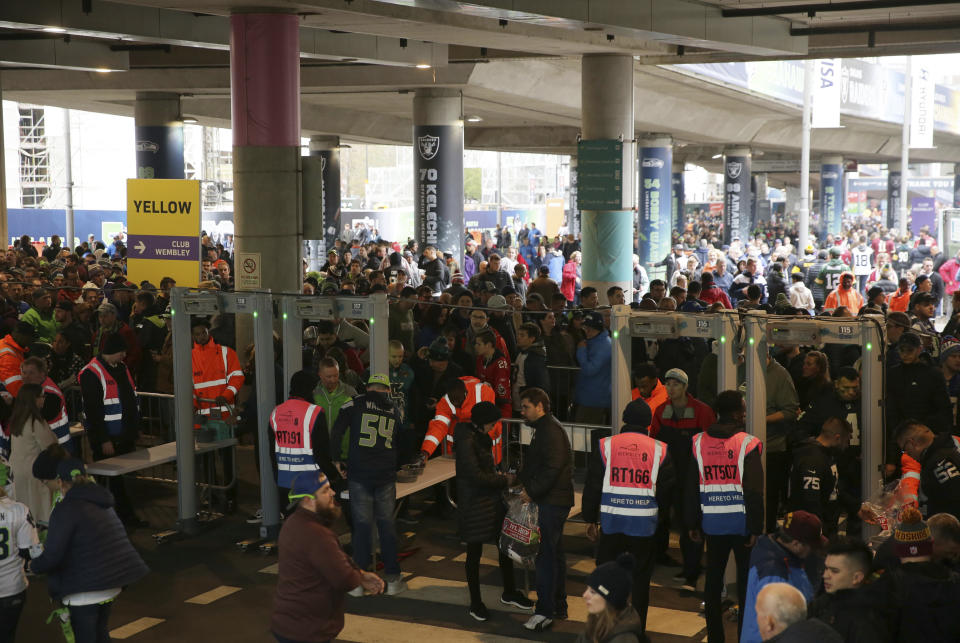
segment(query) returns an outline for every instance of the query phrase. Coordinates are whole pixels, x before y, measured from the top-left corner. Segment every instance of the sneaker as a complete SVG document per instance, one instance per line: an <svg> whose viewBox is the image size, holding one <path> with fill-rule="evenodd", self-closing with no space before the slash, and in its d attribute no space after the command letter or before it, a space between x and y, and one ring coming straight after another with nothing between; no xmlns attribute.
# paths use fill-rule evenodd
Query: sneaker
<svg viewBox="0 0 960 643"><path fill-rule="evenodd" d="M503 593L500 600L504 605L511 605L524 610L530 610L534 608L535 603L529 599L522 593L518 591L507 593Z"/></svg>
<svg viewBox="0 0 960 643"><path fill-rule="evenodd" d="M692 592L696 592L696 579L692 580L684 580L681 589L687 591Z"/></svg>
<svg viewBox="0 0 960 643"><path fill-rule="evenodd" d="M538 614L534 614L524 624L524 628L531 631L543 631L551 626L553 622L553 620L545 616Z"/></svg>
<svg viewBox="0 0 960 643"><path fill-rule="evenodd" d="M362 597L365 595L365 591L362 585L349 591L347 594L353 597Z"/></svg>
<svg viewBox="0 0 960 643"><path fill-rule="evenodd" d="M248 518L246 521L247 524L258 524L262 523L263 516L263 512L262 508L256 511L255 514Z"/></svg>
<svg viewBox="0 0 960 643"><path fill-rule="evenodd" d="M490 615L488 610L483 603L479 603L471 606L469 612L472 617L476 620L482 622L489 621Z"/></svg>
<svg viewBox="0 0 960 643"><path fill-rule="evenodd" d="M386 587L385 594L389 596L393 596L402 593L408 589L407 584L401 578L396 580L387 582Z"/></svg>

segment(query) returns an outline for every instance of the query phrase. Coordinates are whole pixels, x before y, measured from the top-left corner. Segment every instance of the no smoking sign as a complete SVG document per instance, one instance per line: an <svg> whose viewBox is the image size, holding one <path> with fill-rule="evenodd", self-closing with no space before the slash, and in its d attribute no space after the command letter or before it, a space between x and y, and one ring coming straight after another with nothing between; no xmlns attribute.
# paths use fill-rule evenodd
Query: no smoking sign
<svg viewBox="0 0 960 643"><path fill-rule="evenodd" d="M238 274L239 282L237 285L239 289L255 290L261 288L261 257L260 253L253 253L237 252L237 262L240 267Z"/></svg>

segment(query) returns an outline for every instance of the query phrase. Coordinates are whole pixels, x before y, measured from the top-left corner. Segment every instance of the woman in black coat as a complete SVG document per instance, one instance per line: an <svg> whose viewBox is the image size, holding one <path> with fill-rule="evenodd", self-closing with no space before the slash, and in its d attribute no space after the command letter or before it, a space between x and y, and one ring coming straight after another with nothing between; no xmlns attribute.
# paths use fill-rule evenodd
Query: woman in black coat
<svg viewBox="0 0 960 643"><path fill-rule="evenodd" d="M471 598L470 613L477 621L489 620L489 612L482 601L479 579L479 565L484 543L496 543L505 512L501 494L513 480L513 475L500 473L496 469L492 453L492 441L488 432L502 417L498 408L491 402L481 402L472 407L471 422L457 424L455 428L457 496L459 512L458 525L461 538L467 543L466 562L466 575ZM524 594L516 590L512 561L500 550L499 562L503 583L502 603L531 610L535 605Z"/></svg>

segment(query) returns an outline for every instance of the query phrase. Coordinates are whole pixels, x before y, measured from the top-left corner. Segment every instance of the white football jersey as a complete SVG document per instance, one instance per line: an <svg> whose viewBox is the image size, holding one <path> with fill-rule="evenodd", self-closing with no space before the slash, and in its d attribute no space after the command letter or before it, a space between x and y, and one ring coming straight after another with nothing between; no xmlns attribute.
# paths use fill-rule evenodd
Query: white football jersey
<svg viewBox="0 0 960 643"><path fill-rule="evenodd" d="M33 519L27 506L8 497L1 497L0 502L0 597L14 596L27 588L27 581L24 569L24 560L20 555L20 550L38 546L39 540Z"/></svg>

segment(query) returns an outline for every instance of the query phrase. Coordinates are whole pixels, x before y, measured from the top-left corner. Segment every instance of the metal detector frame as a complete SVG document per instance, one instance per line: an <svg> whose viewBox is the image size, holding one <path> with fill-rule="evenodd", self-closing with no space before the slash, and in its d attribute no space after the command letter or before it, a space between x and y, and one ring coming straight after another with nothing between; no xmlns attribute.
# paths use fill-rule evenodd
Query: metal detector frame
<svg viewBox="0 0 960 643"><path fill-rule="evenodd" d="M193 407L192 341L190 325L190 316L207 316L219 313L250 314L253 318L254 342L256 356L256 391L258 410L257 424L258 428L261 498L263 517L260 533L262 537L275 537L279 531L280 518L277 488L273 475L268 440L268 424L270 414L275 405L273 342L273 316L271 294L267 292L225 292L174 287L171 292L171 305L175 407L174 419L177 439L178 501L177 530L191 536L198 532Z"/></svg>
<svg viewBox="0 0 960 643"><path fill-rule="evenodd" d="M303 330L302 321L310 321L342 319L366 319L370 325L370 374L389 374L389 357L388 353L389 337L388 316L389 312L386 294L380 293L369 296L358 297L344 296L323 296L307 295L301 296L281 295L284 389L288 397L290 379L294 373L302 369Z"/></svg>
<svg viewBox="0 0 960 643"><path fill-rule="evenodd" d="M750 311L741 317L745 330L744 352L746 369L747 430L766 443L766 415L765 356L769 345L858 344L861 348L861 412L862 426L859 426L862 464L861 473L862 494L865 500L878 490L883 480L884 449L883 354L884 342L882 317L871 315L859 319L841 318L801 318L794 316L767 315L760 311Z"/></svg>
<svg viewBox="0 0 960 643"><path fill-rule="evenodd" d="M716 340L720 346L718 365L719 391L736 388L737 355L735 338L739 325L739 315L732 311L706 313L634 311L628 306L615 306L612 310L610 328L614 348L611 361L612 375L612 410L611 417L613 434L618 433L621 425L619 420L626 405L631 401L632 379L631 369L632 341L634 337L648 339L664 339L684 337L693 337Z"/></svg>

